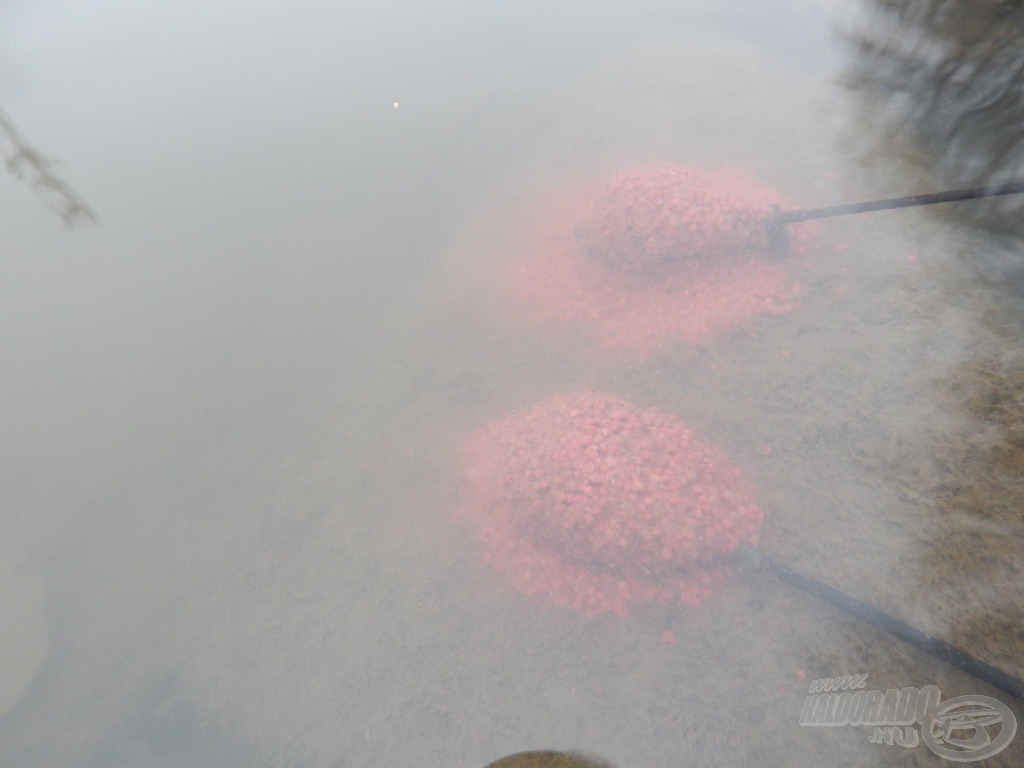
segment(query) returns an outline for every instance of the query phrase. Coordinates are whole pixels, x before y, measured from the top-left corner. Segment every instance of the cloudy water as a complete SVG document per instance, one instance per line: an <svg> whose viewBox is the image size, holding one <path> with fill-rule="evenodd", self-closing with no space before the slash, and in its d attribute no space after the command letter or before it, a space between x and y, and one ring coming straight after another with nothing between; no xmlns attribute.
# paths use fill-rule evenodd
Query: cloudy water
<svg viewBox="0 0 1024 768"><path fill-rule="evenodd" d="M24 163L0 178L5 234L0 303L0 492L0 764L7 766L477 766L526 749L583 749L625 768L676 765L932 765L929 748L870 743L871 727L803 728L799 719L812 679L867 672L869 689L938 686L944 696L989 695L1024 717L1014 698L765 573L674 564L694 556L664 505L750 496L700 541L742 543L1021 677L1020 441L1019 264L1014 203L879 213L791 227L789 259L737 258L727 240L753 236L726 202L812 207L1013 179L1020 140L992 138L985 125L1018 125L1004 95L1020 85L982 66L1024 49L1001 37L975 56L987 25L1006 29L996 2L970 25L950 24L940 1L901 16L870 0L762 0L748 3L380 4L362 10L335 3L248 4L7 2L0 10L0 105L9 118L6 158L18 149L9 128L54 162L49 171L96 213L63 227L57 193ZM657 237L676 237L656 190L686 177L725 190L699 224L722 259L657 265L676 277L651 283L599 249L616 238L615 198L652 213ZM991 122L974 123L978 102L951 97L942 60L984 81ZM690 461L713 464L722 487L698 491L669 477ZM608 473L579 486L574 473L599 471L570 447L592 445ZM605 524L575 496L607 492ZM612 553L601 535L630 529L633 544ZM1024 755L1016 742L984 764L1012 765Z"/></svg>

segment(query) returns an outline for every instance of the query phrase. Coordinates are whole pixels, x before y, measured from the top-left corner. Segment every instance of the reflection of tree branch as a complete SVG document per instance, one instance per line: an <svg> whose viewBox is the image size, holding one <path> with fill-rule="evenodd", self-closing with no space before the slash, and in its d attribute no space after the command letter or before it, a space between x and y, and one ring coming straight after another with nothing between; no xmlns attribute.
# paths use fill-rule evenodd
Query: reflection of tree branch
<svg viewBox="0 0 1024 768"><path fill-rule="evenodd" d="M965 3L960 0L862 0L863 20L845 38L855 51L846 78L849 85L872 99L874 107L883 109L879 123L890 131L890 136L925 152L939 180L946 186L977 186L1002 183L1024 177L1024 141L1019 127L1024 123L1024 3L990 0ZM1020 210L1022 200L1003 200L985 207L988 211Z"/></svg>
<svg viewBox="0 0 1024 768"><path fill-rule="evenodd" d="M17 130L9 116L0 109L0 142L7 169L11 174L26 180L29 184L61 218L66 226L70 227L83 219L97 221L96 215L84 200L79 195L52 172L50 161L33 149Z"/></svg>
<svg viewBox="0 0 1024 768"><path fill-rule="evenodd" d="M866 167L885 172L898 168L901 176L917 175L921 186L950 189L998 185L1024 180L1024 0L855 0L860 11L842 33L850 54L843 80L857 97L858 121L846 137L851 151L858 154ZM942 215L969 223L974 231L985 233L984 246L974 250L972 261L985 276L1024 291L1024 259L1020 256L1024 233L1024 194L976 201L969 206L950 206Z"/></svg>

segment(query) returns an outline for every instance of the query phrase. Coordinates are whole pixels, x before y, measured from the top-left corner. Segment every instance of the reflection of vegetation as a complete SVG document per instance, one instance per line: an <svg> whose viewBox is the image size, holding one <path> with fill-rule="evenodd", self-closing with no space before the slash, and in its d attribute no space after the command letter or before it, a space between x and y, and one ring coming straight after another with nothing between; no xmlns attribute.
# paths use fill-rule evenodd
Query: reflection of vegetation
<svg viewBox="0 0 1024 768"><path fill-rule="evenodd" d="M890 182L895 173L894 189L955 189L1024 180L1024 46L1024 2L999 0L860 0L861 17L844 36L852 53L844 79L857 96L856 128L848 134L849 151L859 155L864 166ZM1021 240L1024 235L1024 194L939 206L934 213L946 219L959 218L984 236L974 242L967 257L982 275L1011 290L1024 293L1024 261Z"/></svg>
<svg viewBox="0 0 1024 768"><path fill-rule="evenodd" d="M1024 178L1024 136L1019 128L1024 121L1024 3L999 0L864 0L865 20L848 36L855 53L847 75L850 85L872 97L885 125L896 134L912 132L909 143L925 152L943 184L950 186L972 186ZM1024 198L1016 196L999 201L999 206L1024 206Z"/></svg>
<svg viewBox="0 0 1024 768"><path fill-rule="evenodd" d="M24 178L62 219L68 227L83 219L95 220L96 216L82 198L53 173L50 161L33 149L17 130L8 115L0 109L0 141L8 172L20 178Z"/></svg>

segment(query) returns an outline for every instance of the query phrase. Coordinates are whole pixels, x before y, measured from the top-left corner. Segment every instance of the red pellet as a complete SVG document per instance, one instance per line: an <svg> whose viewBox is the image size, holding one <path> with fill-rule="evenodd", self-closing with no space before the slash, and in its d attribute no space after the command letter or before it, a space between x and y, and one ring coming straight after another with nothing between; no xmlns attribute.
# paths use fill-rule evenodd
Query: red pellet
<svg viewBox="0 0 1024 768"><path fill-rule="evenodd" d="M599 186L568 188L538 202L535 209L505 215L505 230L495 227L488 234L479 285L470 290L484 299L490 312L501 306L514 315L517 324L542 322L581 331L608 349L629 349L641 357L650 356L668 341L697 346L748 325L762 317L790 312L799 296L796 259L774 260L766 252L765 220L771 204L788 205L777 192L746 174L730 169L696 169L667 165L626 170ZM796 254L808 252L813 224L788 226L791 250Z"/></svg>
<svg viewBox="0 0 1024 768"><path fill-rule="evenodd" d="M719 451L702 443L675 416L652 409L639 410L622 398L590 390L556 395L523 412L501 417L473 433L466 444L466 502L462 512L477 525L487 561L525 594L542 596L588 615L600 613L626 614L632 605L676 599L687 605L697 605L710 595L712 587L728 574L723 560L738 544L755 544L762 517L739 473ZM564 452L564 443L588 445L596 458L584 461L577 450Z"/></svg>

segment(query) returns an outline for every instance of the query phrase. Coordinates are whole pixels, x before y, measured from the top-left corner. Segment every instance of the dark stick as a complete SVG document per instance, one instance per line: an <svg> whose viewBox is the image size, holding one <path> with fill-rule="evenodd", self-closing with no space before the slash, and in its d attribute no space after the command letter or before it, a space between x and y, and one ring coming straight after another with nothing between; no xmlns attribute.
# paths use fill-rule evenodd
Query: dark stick
<svg viewBox="0 0 1024 768"><path fill-rule="evenodd" d="M1010 694L1020 700L1024 700L1024 681L904 622L888 614L822 583L793 571L758 551L745 553L753 558L758 568L775 576L784 582L822 599L850 615L866 621L888 633L994 687Z"/></svg>
<svg viewBox="0 0 1024 768"><path fill-rule="evenodd" d="M810 209L786 211L777 213L773 216L781 225L816 219L840 216L873 211L938 204L987 197L1024 193L1024 181L999 185L918 195Z"/></svg>
<svg viewBox="0 0 1024 768"><path fill-rule="evenodd" d="M785 229L785 225L816 219L834 217L874 211L929 205L1006 195L1024 193L1024 182L1014 182L998 185L917 195L811 209L802 209L787 211L780 211L777 206L773 206L773 211L766 224L768 232L769 246L770 253L776 258L782 258L788 255L788 237Z"/></svg>

